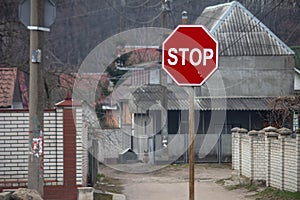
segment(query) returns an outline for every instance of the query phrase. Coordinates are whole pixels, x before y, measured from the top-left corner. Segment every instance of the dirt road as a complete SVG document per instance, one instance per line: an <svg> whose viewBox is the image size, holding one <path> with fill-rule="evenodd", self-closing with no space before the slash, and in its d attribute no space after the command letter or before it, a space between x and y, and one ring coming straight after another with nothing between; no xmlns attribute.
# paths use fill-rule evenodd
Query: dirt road
<svg viewBox="0 0 300 200"><path fill-rule="evenodd" d="M187 200L189 188L188 181L188 165L172 165L160 170L144 174L131 174L118 171L103 166L100 168L100 172L108 176L119 179L124 187L123 194L125 194L128 200ZM215 182L218 180L231 177L231 169L229 165L212 165L204 164L204 165L195 165L195 199L216 200L214 199L231 200L251 199L244 196L248 193L243 189L229 191ZM140 167L145 167L142 163Z"/></svg>

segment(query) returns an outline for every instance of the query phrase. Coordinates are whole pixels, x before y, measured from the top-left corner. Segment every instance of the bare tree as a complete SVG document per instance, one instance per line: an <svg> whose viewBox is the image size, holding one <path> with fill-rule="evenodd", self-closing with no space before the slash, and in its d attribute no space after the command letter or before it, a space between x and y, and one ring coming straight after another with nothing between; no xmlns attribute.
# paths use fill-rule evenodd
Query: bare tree
<svg viewBox="0 0 300 200"><path fill-rule="evenodd" d="M293 112L298 111L300 108L300 96L298 95L294 95L292 96L284 96L278 97L273 100L271 104L272 109L271 116L273 123L272 125L278 127L283 127L289 125L291 125L293 122Z"/></svg>

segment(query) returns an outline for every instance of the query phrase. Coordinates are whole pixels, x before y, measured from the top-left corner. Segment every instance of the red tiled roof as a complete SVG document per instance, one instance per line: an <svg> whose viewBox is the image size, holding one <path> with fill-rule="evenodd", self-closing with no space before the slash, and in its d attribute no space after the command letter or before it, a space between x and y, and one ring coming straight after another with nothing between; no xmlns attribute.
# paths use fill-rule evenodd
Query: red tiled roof
<svg viewBox="0 0 300 200"><path fill-rule="evenodd" d="M95 93L100 83L103 87L104 86L109 83L109 75L106 73L76 73L72 74L61 74L60 77L60 85L68 91L72 93L71 94L75 99L80 100L86 101L91 103L91 94ZM104 98L104 97L103 93L101 95L97 101L102 98Z"/></svg>
<svg viewBox="0 0 300 200"><path fill-rule="evenodd" d="M128 64L131 65L137 64L154 61L159 61L160 59L161 53L156 50L158 49L154 48L142 48L138 49L134 49L131 54L128 60Z"/></svg>
<svg viewBox="0 0 300 200"><path fill-rule="evenodd" d="M13 103L14 90L16 81L17 73L17 68L0 68L0 107L5 108L7 107L11 107Z"/></svg>
<svg viewBox="0 0 300 200"><path fill-rule="evenodd" d="M74 73L76 74L61 74L59 78L60 79L60 83L62 87L68 90L72 90L74 86L76 79L76 85L75 87L82 89L95 88L98 86L98 82L99 82L103 83L109 79L109 78L108 74L104 73L84 73L80 74Z"/></svg>
<svg viewBox="0 0 300 200"><path fill-rule="evenodd" d="M161 59L161 54L156 47L124 47L126 48L121 48L117 50L117 54L120 55L124 55L129 54L129 56L126 61L126 66L141 64L143 63L147 65L147 67L154 67L151 65L148 64L153 62L157 65L153 65L157 67L159 59L160 61Z"/></svg>

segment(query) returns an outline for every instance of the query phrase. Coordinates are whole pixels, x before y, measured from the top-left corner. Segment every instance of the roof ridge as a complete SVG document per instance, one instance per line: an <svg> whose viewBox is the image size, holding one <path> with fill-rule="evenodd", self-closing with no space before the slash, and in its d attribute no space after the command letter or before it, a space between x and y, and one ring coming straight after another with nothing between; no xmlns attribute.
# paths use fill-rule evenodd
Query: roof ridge
<svg viewBox="0 0 300 200"><path fill-rule="evenodd" d="M290 54L295 54L295 52L289 47L279 38L265 25L264 25L262 21L260 20L254 15L246 8L241 4L242 3L237 2L237 6L239 6L246 14L252 18L252 20L254 20L257 24L258 25L262 27L273 40L274 38L276 42L281 46L286 49L287 53Z"/></svg>
<svg viewBox="0 0 300 200"><path fill-rule="evenodd" d="M226 20L234 11L239 10L241 13L245 18L245 20L247 16L248 24L253 23L253 26L258 28L259 29L269 37L269 39L273 41L274 45L276 44L281 50L284 54L289 55L293 55L296 53L288 46L277 36L260 20L238 1L233 1L231 2L225 3L207 7L204 9L208 11L212 9L225 8L225 9L220 17L215 23L210 30L211 33L215 35L225 22Z"/></svg>
<svg viewBox="0 0 300 200"><path fill-rule="evenodd" d="M225 20L229 15L237 4L239 2L233 1L231 2L230 2L222 4L218 4L214 6L207 7L207 9L213 9L218 7L230 5L230 6L227 10L218 21L211 29L210 31L212 35L213 34L215 33L215 32Z"/></svg>

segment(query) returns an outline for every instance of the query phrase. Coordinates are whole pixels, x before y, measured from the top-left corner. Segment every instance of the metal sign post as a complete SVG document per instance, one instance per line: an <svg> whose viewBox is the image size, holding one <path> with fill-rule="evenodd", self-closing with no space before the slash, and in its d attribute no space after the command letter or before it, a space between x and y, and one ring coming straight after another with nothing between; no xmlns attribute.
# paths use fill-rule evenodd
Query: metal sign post
<svg viewBox="0 0 300 200"><path fill-rule="evenodd" d="M162 67L175 82L180 86L191 86L188 88L189 94L189 195L189 200L194 200L194 139L195 135L194 116L194 86L202 86L208 78L218 69L218 43L206 28L200 25L179 25L169 36L163 43L162 48ZM186 15L185 11L182 15Z"/></svg>
<svg viewBox="0 0 300 200"><path fill-rule="evenodd" d="M189 200L194 200L194 159L194 126L194 87L190 87L189 90Z"/></svg>

